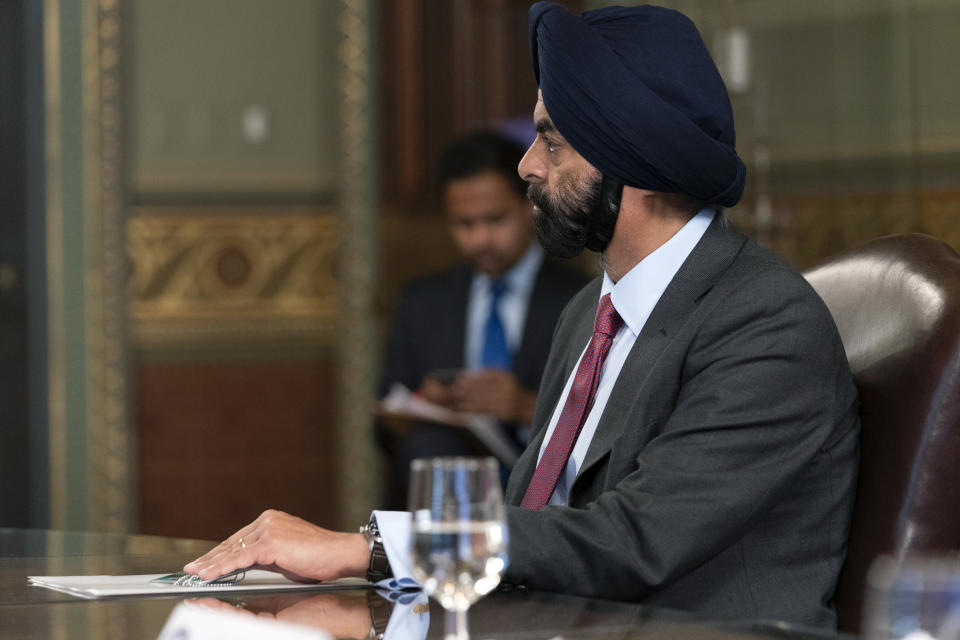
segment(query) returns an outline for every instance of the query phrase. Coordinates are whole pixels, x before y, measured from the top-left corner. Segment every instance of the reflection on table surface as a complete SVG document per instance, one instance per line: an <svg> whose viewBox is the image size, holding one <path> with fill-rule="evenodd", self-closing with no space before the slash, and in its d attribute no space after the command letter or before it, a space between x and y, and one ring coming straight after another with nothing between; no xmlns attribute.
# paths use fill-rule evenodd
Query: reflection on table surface
<svg viewBox="0 0 960 640"><path fill-rule="evenodd" d="M27 575L158 573L173 570L212 546L210 542L141 536L0 529L0 635L4 640L54 637L60 639L155 639L173 608L185 599L179 596L88 601L27 585ZM687 613L614 602L523 590L496 592L478 602L470 611L471 636L476 639L587 639L681 638L702 639L822 638L833 636L780 623L757 621L727 622L699 619ZM339 638L366 638L371 627L371 611L383 619L389 618L392 631L400 630L399 640L419 640L409 635L418 621L429 627L427 638L443 638L443 614L439 606L414 593L401 596L365 590L343 592L258 594L186 599L190 604L228 611L239 616L256 616L320 628Z"/></svg>
<svg viewBox="0 0 960 640"><path fill-rule="evenodd" d="M132 554L149 554L183 552L192 553L208 550L214 543L209 541L169 538L156 536L28 529L16 529L0 527L0 558L11 557L51 557Z"/></svg>

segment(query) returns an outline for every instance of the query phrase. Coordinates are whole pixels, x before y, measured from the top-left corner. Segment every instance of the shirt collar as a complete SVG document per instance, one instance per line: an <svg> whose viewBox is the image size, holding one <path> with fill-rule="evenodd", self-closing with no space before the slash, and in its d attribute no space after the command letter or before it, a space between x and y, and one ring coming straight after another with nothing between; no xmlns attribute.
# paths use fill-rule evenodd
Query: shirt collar
<svg viewBox="0 0 960 640"><path fill-rule="evenodd" d="M600 296L610 293L614 306L634 335L638 335L653 309L683 263L700 240L715 217L715 211L710 208L703 208L674 235L625 274L618 282L614 283L605 271Z"/></svg>

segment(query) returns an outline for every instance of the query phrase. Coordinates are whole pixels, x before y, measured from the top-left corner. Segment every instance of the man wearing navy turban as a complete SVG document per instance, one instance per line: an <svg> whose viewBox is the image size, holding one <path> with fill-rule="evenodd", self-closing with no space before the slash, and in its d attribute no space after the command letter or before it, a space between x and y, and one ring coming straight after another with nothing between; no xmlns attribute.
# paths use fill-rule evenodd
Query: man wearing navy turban
<svg viewBox="0 0 960 640"><path fill-rule="evenodd" d="M721 78L692 22L680 13L658 7L606 8L576 16L553 2L538 2L529 11L533 63L540 90L534 113L538 135L518 167L534 203L537 232L546 250L568 257L588 248L601 253L604 274L575 295L558 322L537 403L530 444L515 466L506 493L511 558L504 580L532 588L696 611L714 618L775 619L824 627L836 626L832 594L844 556L857 468L859 427L856 393L839 336L827 308L799 274L732 228L721 209L735 205L743 193L746 171L736 152L731 105ZM271 511L186 568L207 578L253 563L274 564L300 576L323 579L362 573L382 546L396 579L408 577L403 530L410 516L393 512L374 512L383 538L367 545L354 534L334 533Z"/></svg>

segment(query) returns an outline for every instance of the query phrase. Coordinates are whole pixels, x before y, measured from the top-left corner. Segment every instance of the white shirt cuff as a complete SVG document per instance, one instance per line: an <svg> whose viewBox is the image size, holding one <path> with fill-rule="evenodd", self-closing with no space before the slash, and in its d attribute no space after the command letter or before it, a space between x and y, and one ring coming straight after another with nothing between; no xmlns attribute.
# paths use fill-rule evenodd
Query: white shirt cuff
<svg viewBox="0 0 960 640"><path fill-rule="evenodd" d="M423 592L401 592L395 591L387 593L380 590L380 596L395 603L387 626L383 636L385 640L421 640L426 639L430 621L428 598Z"/></svg>
<svg viewBox="0 0 960 640"><path fill-rule="evenodd" d="M420 587L410 572L409 552L411 537L411 513L403 511L388 511L376 510L372 513L375 516L385 551L394 577L377 582L380 587L391 590L395 590Z"/></svg>

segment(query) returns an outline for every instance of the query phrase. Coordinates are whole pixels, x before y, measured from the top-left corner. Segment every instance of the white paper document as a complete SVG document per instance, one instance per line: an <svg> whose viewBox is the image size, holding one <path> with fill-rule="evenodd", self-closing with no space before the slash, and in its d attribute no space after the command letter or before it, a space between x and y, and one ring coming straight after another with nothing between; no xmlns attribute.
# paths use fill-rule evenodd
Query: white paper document
<svg viewBox="0 0 960 640"><path fill-rule="evenodd" d="M370 583L360 579L346 579L317 583L302 583L294 582L275 572L260 570L247 570L243 578L232 582L216 583L185 584L169 581L160 581L166 574L68 576L29 576L28 580L31 585L50 589L87 599L93 599L126 596L168 595L190 593L198 594L261 591L307 590L334 590L369 587Z"/></svg>
<svg viewBox="0 0 960 640"><path fill-rule="evenodd" d="M518 457L516 445L505 436L494 417L486 415L458 412L432 403L414 394L402 384L394 383L390 388L388 395L380 401L379 410L384 414L411 420L418 420L443 424L458 428L466 428L501 461L509 467L514 465Z"/></svg>

